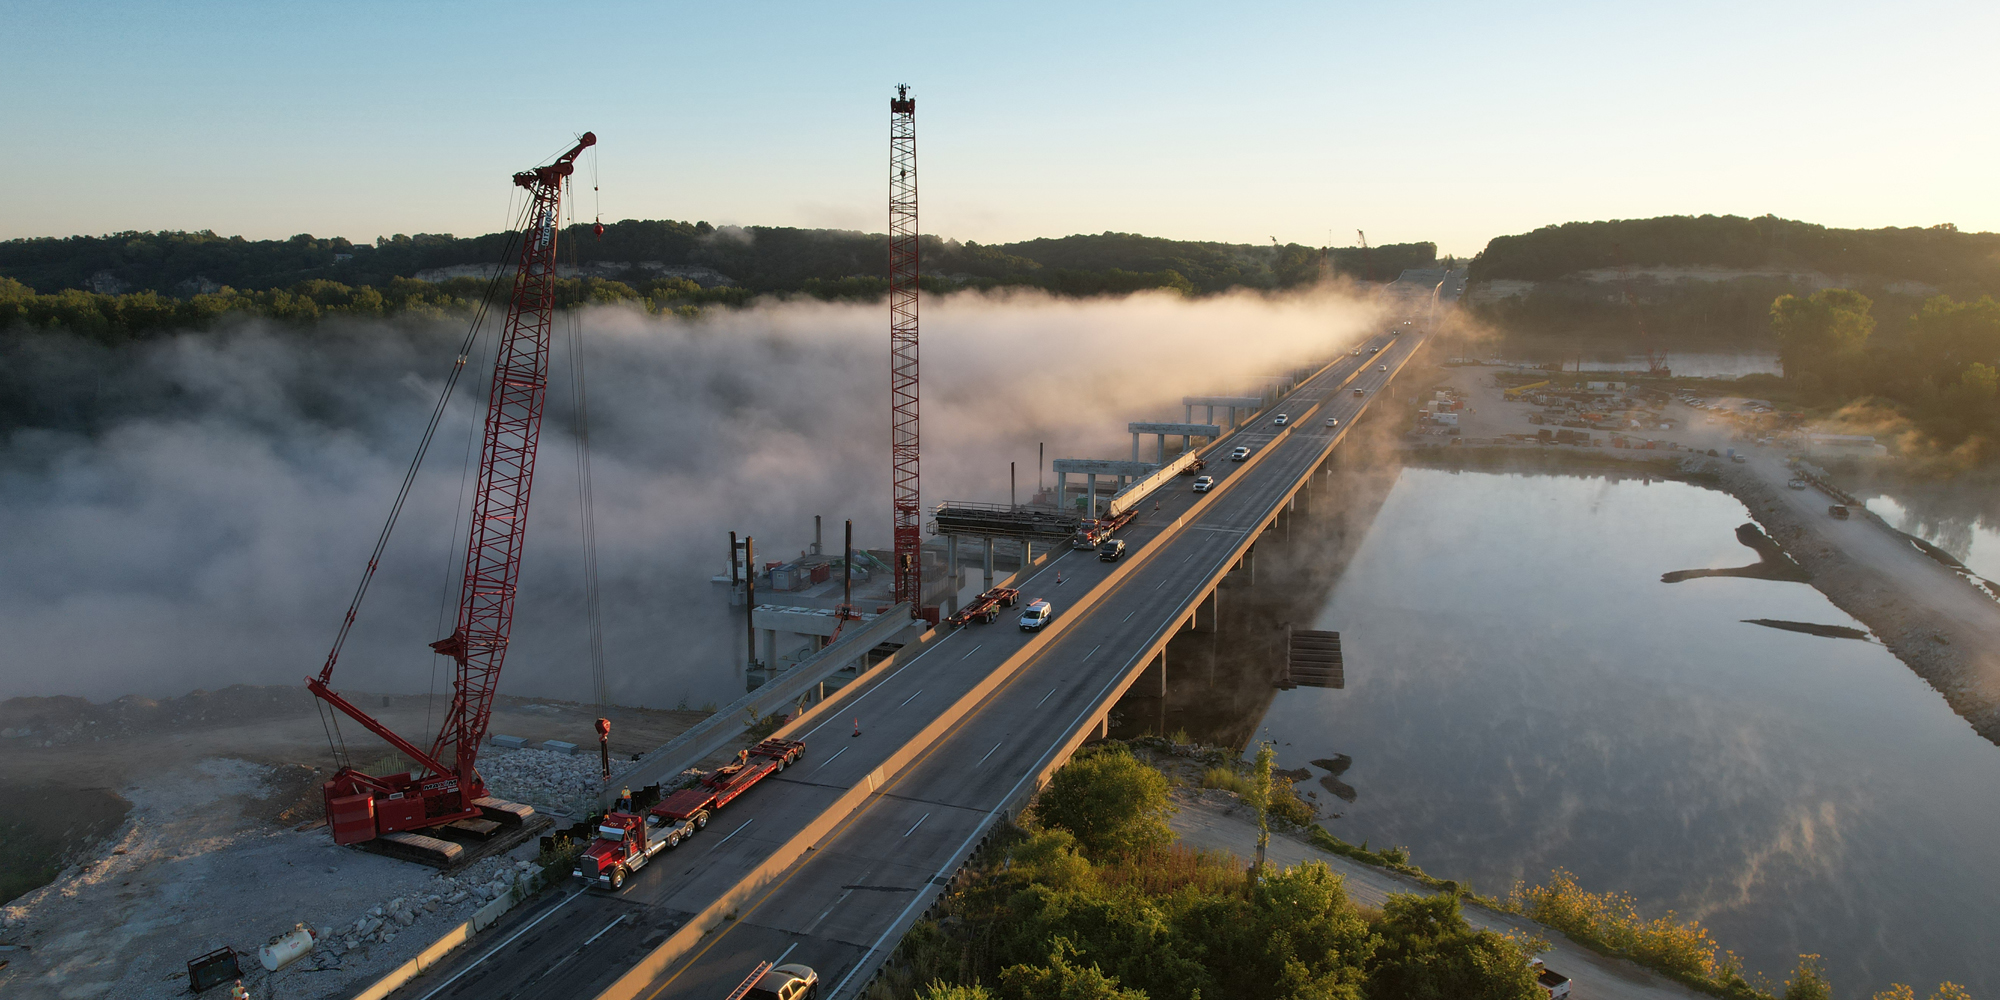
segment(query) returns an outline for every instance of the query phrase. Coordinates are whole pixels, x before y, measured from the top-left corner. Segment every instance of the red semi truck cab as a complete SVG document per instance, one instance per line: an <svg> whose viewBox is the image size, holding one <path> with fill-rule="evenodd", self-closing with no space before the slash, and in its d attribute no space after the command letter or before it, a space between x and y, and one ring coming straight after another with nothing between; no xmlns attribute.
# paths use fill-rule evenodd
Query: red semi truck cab
<svg viewBox="0 0 2000 1000"><path fill-rule="evenodd" d="M700 779L694 786L672 793L643 817L618 810L607 814L599 823L597 839L579 856L573 875L603 887L620 890L627 878L664 850L671 850L706 826L713 813L768 776L782 770L801 756L805 747L802 741L766 740L738 754L738 760Z"/></svg>
<svg viewBox="0 0 2000 1000"><path fill-rule="evenodd" d="M651 836L647 823L639 816L622 812L611 812L600 820L595 841L579 855L572 875L614 889L621 889L628 876L641 868L655 856L671 844L661 838Z"/></svg>

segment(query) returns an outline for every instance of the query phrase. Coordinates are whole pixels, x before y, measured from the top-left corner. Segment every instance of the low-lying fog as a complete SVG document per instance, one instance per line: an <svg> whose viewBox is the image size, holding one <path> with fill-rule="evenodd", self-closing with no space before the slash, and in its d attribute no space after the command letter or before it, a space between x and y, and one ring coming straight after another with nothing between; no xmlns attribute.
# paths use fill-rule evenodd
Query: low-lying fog
<svg viewBox="0 0 2000 1000"><path fill-rule="evenodd" d="M13 339L2 347L11 424L0 453L0 695L167 696L235 683L292 684L318 669L464 330L459 320L329 323L301 329L254 321L112 350L55 334ZM754 533L761 555L790 557L810 543L813 514L825 515L832 545L842 518L854 518L857 546L886 548L889 534L886 306L792 302L680 320L603 307L577 317L585 359L609 694L618 703L726 702L741 690L721 593L707 581L725 565L727 531ZM1037 441L1050 457L1129 457L1128 420L1181 420L1181 395L1247 391L1258 377L1320 357L1367 331L1372 309L1326 292L1278 298L1244 294L1189 301L1165 293L1080 301L1029 293L928 298L923 305L923 498L1005 501L1010 460L1018 463L1023 499L1034 487ZM337 688L414 692L449 684L425 644L450 632L454 595L488 372L473 369L460 387L335 676ZM576 450L562 318L515 626L502 691L589 701ZM490 364L490 329L474 364Z"/></svg>

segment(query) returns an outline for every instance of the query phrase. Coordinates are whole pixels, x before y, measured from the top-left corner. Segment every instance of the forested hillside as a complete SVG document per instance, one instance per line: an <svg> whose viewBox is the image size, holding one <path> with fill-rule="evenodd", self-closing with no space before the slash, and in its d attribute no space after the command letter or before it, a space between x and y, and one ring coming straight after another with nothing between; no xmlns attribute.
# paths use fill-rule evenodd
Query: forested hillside
<svg viewBox="0 0 2000 1000"><path fill-rule="evenodd" d="M142 232L0 241L0 274L43 294L72 289L109 293L150 291L179 298L230 288L242 293L283 289L314 279L377 288L431 270L502 262L509 241L505 232L465 238L444 234L395 235L367 244L301 234L286 240L249 240L203 232ZM1285 288L1317 280L1323 251L1317 247L1241 245L1170 240L1106 232L996 246L924 236L921 256L924 275L976 286L1031 285L1066 294L1094 294L1160 286L1210 294L1236 287ZM705 222L628 220L609 225L599 238L585 225L567 230L563 255L599 277L616 277L621 266L642 262L697 273L698 283L729 283L752 292L823 292L835 285L845 294L864 293L887 278L885 235L776 227L714 227ZM1359 249L1335 248L1330 255L1333 269L1360 279L1393 280L1403 267L1428 267L1436 257L1433 243L1378 247L1366 258Z"/></svg>
<svg viewBox="0 0 2000 1000"><path fill-rule="evenodd" d="M1473 282L1505 279L1549 281L1589 270L1618 267L1689 266L1816 271L1833 277L1854 276L1919 282L1956 295L2000 290L2000 233L1964 233L1947 224L1928 228L1837 229L1769 216L1754 218L1704 215L1571 223L1544 227L1529 233L1494 238L1470 266Z"/></svg>

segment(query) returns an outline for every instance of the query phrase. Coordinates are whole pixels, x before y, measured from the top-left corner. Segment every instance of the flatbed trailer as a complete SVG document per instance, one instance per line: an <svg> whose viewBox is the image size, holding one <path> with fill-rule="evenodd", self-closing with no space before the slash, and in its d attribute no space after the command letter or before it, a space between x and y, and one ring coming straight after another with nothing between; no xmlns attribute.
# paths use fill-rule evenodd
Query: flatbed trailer
<svg viewBox="0 0 2000 1000"><path fill-rule="evenodd" d="M1083 519L1071 541L1072 548L1079 550L1092 550L1105 540L1127 525L1135 518L1137 511L1136 506L1114 516L1097 519Z"/></svg>
<svg viewBox="0 0 2000 1000"><path fill-rule="evenodd" d="M642 816L620 811L609 812L599 823L597 839L580 854L573 875L589 883L616 890L661 852L674 848L706 826L712 814L767 777L782 770L803 755L804 742L769 739L739 753L738 761L707 775L691 787L674 793Z"/></svg>
<svg viewBox="0 0 2000 1000"><path fill-rule="evenodd" d="M996 587L977 596L962 609L945 620L945 624L957 627L976 621L989 624L995 622L1003 608L1012 607L1018 599L1020 592L1018 588Z"/></svg>

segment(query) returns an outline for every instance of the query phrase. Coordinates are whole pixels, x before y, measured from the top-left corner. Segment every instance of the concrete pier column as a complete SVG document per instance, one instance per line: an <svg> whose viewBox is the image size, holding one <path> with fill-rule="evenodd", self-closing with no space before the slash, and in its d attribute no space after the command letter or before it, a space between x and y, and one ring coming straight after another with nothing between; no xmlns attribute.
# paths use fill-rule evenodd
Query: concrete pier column
<svg viewBox="0 0 2000 1000"><path fill-rule="evenodd" d="M994 539L987 536L984 540L984 567L983 590L991 590L994 585Z"/></svg>
<svg viewBox="0 0 2000 1000"><path fill-rule="evenodd" d="M1108 738L1108 713L1100 718L1098 728L1098 739L1104 739Z"/></svg>
<svg viewBox="0 0 2000 1000"><path fill-rule="evenodd" d="M1255 544L1253 544L1246 550L1243 563L1248 578L1247 583L1254 587L1256 580Z"/></svg>
<svg viewBox="0 0 2000 1000"><path fill-rule="evenodd" d="M764 652L763 661L767 667L774 675L777 669L776 630L767 629L763 631L763 644Z"/></svg>
<svg viewBox="0 0 2000 1000"><path fill-rule="evenodd" d="M1097 513L1096 473L1086 474L1087 496L1087 516L1095 520Z"/></svg>
<svg viewBox="0 0 2000 1000"><path fill-rule="evenodd" d="M1157 437L1158 455L1157 462L1162 465L1166 464L1165 446L1167 435L1161 432Z"/></svg>
<svg viewBox="0 0 2000 1000"><path fill-rule="evenodd" d="M1167 693L1167 651L1163 647L1157 657L1158 673L1158 696L1164 698Z"/></svg>
<svg viewBox="0 0 2000 1000"><path fill-rule="evenodd" d="M956 614L958 607L958 594L960 587L958 576L958 537L955 533L947 536L947 579L952 583L946 600L946 616Z"/></svg>
<svg viewBox="0 0 2000 1000"><path fill-rule="evenodd" d="M1192 404L1184 405L1184 422L1188 423L1192 423Z"/></svg>
<svg viewBox="0 0 2000 1000"><path fill-rule="evenodd" d="M1057 480L1056 505L1059 509L1067 509L1066 488L1066 472L1056 471Z"/></svg>
<svg viewBox="0 0 2000 1000"><path fill-rule="evenodd" d="M1032 541L1024 539L1022 542L1021 569L1025 570L1033 563L1032 545Z"/></svg>
<svg viewBox="0 0 2000 1000"><path fill-rule="evenodd" d="M1214 416L1215 407L1212 405L1207 405L1206 412L1205 423L1212 425L1215 423Z"/></svg>
<svg viewBox="0 0 2000 1000"><path fill-rule="evenodd" d="M1139 434L1135 432L1132 435L1132 452L1131 461L1137 462L1139 459Z"/></svg>
<svg viewBox="0 0 2000 1000"><path fill-rule="evenodd" d="M1197 605L1195 630L1213 634L1219 630L1219 610L1220 586L1212 587L1207 596ZM1206 619L1206 628L1202 627L1201 622Z"/></svg>

